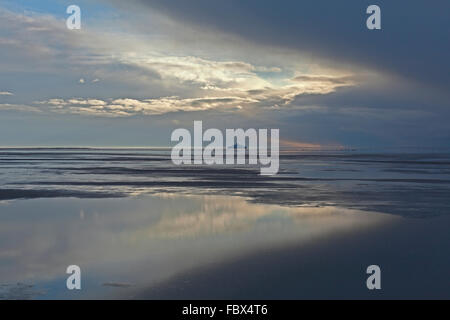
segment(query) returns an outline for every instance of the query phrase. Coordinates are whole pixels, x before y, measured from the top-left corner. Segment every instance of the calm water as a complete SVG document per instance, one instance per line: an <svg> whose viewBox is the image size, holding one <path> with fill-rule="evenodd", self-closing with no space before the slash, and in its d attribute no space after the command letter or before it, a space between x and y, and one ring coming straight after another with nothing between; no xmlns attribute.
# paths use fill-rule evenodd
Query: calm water
<svg viewBox="0 0 450 320"><path fill-rule="evenodd" d="M357 248L344 252L339 256L355 263L340 270L329 266L325 273L340 272L349 281L360 280L360 276L344 273L356 265L360 270L369 259L377 259L390 266L393 283L405 268L400 261L407 261L414 271L422 270L425 259L428 270L420 287L435 290L440 297L447 294L445 282L433 280L435 275L448 275L450 241L447 235L450 209L450 156L445 154L358 154L349 152L308 154L304 153L281 155L280 174L273 177L260 176L258 167L240 166L228 167L178 167L172 165L166 149L2 149L0 155L0 298L44 298L191 297L202 288L215 297L228 292L231 297L236 297L230 288L208 287L208 280L202 279L196 272L208 267L209 272L225 276L226 271L219 269L231 261L245 261L246 257L290 247L305 248L321 243L334 252L349 245L337 245L345 235L354 243L376 240L370 234L386 233L378 243L390 242L388 247L377 247L372 256L363 259ZM289 256L299 256L295 261L266 261L253 269L240 268L239 274L246 275L240 284L260 273L268 277L280 273L280 267L293 266L283 274L297 274L295 266L304 267L300 253L304 249L295 249ZM65 288L65 268L72 263L82 268L82 290L76 293ZM281 286L274 297L298 297L298 290ZM408 245L401 240L416 232L427 237L421 242ZM244 298L259 297L262 288L249 283ZM320 256L309 257L309 261L326 257L332 259L333 253L322 252ZM288 280L273 280L272 286L293 283L292 277ZM325 281L316 286L332 291ZM349 289L336 293L337 297L353 292ZM273 289L265 296L273 297ZM307 276L310 271L304 270L302 276Z"/></svg>

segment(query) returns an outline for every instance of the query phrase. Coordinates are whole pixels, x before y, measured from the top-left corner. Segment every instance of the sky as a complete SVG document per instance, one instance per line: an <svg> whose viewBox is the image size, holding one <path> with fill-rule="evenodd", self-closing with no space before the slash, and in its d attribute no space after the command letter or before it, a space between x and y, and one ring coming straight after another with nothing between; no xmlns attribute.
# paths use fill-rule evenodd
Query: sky
<svg viewBox="0 0 450 320"><path fill-rule="evenodd" d="M342 1L190 0L71 1L57 0L0 0L0 146L171 146L170 133L177 128L193 129L193 120L203 120L203 128L279 128L282 144L290 146L341 146L355 148L385 148L402 150L408 147L450 149L450 71L448 59L450 36L450 1ZM73 3L81 7L81 30L71 30L66 27L66 8ZM366 7L376 3L381 9L381 30L369 30L366 26Z"/></svg>

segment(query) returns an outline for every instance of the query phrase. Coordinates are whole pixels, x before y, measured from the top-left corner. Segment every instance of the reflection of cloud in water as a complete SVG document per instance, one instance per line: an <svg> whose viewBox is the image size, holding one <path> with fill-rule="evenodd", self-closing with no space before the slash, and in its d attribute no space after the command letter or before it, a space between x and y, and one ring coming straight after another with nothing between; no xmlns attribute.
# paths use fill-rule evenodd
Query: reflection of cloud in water
<svg viewBox="0 0 450 320"><path fill-rule="evenodd" d="M64 284L66 265L75 264L81 266L83 276L88 278L84 284L86 294L101 291L104 283L133 284L130 288L121 286L121 290L132 290L140 286L158 282L182 271L247 253L293 242L306 243L312 239L337 233L373 227L396 218L390 216L332 207L316 208L299 207L295 208L248 203L245 199L233 197L199 196L178 196L165 194L146 198L83 200L72 199L32 200L15 202L3 207L0 216L2 223L0 227L0 283L9 283L13 281L29 281L40 285L56 280Z"/></svg>
<svg viewBox="0 0 450 320"><path fill-rule="evenodd" d="M181 210L164 214L158 222L147 229L148 235L152 237L173 237L178 238L203 236L215 234L245 232L253 228L261 227L266 228L274 228L282 226L289 228L294 224L301 228L302 233L314 233L314 228L305 231L305 225L323 223L320 232L329 228L333 229L348 226L349 219L356 219L356 223L363 226L383 219L372 219L372 217L361 217L361 211L332 207L285 207L274 205L258 205L252 204L240 198L212 197L202 197L203 201L198 211L187 214Z"/></svg>

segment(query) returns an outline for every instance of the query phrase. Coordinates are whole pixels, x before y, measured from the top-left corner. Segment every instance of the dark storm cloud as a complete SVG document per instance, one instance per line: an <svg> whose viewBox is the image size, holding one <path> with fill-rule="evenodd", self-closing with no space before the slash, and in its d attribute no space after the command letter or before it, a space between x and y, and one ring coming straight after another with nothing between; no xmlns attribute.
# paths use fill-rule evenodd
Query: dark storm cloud
<svg viewBox="0 0 450 320"><path fill-rule="evenodd" d="M137 2L148 6L172 17L182 23L187 23L211 30L222 31L240 36L250 41L272 46L279 46L309 52L314 56L340 62L366 66L385 72L392 72L445 90L450 84L450 75L448 68L447 56L450 49L450 1L440 0L431 2L421 1L364 1L359 0L339 1L304 1L282 0L278 1L258 0L243 1L239 0L218 1L202 0L183 1L179 0L135 0ZM373 3L381 7L382 30L367 30L366 25L366 8Z"/></svg>

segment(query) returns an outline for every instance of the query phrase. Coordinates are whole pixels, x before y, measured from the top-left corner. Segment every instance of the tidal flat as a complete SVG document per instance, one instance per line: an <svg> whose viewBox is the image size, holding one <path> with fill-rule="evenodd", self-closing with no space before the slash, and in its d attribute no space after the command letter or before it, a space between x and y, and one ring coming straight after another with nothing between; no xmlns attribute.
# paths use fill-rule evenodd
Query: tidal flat
<svg viewBox="0 0 450 320"><path fill-rule="evenodd" d="M174 167L164 150L28 149L8 150L0 152L0 299L240 299L449 298L450 240L449 191L450 162L448 155L436 154L409 155L375 154L281 154L280 173L273 177L261 177L255 168L243 166L229 167ZM67 290L66 267L77 264L81 270L81 290ZM381 266L381 290L368 290L366 268L373 264Z"/></svg>

